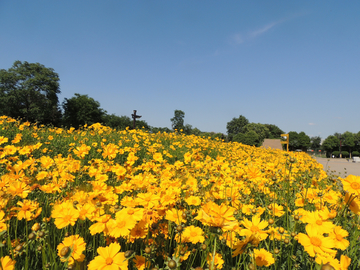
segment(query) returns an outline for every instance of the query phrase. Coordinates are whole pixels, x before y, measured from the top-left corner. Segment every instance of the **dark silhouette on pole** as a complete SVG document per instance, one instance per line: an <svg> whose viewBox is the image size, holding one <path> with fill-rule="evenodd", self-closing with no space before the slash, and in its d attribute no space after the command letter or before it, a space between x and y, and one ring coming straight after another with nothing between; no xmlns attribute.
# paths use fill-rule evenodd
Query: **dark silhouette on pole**
<svg viewBox="0 0 360 270"><path fill-rule="evenodd" d="M132 114L133 122L133 129L135 129L136 125L136 120L137 118L141 118L142 117L136 114L137 110L134 110L134 113Z"/></svg>

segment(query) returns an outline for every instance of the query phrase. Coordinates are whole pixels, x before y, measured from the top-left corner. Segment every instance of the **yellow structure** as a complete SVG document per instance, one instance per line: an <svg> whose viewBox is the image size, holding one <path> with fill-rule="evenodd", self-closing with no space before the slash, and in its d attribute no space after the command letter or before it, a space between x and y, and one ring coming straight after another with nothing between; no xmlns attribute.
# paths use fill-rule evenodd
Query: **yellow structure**
<svg viewBox="0 0 360 270"><path fill-rule="evenodd" d="M286 144L287 146L287 151L289 151L289 134L281 134L281 137L286 137L286 141L281 141L281 144Z"/></svg>

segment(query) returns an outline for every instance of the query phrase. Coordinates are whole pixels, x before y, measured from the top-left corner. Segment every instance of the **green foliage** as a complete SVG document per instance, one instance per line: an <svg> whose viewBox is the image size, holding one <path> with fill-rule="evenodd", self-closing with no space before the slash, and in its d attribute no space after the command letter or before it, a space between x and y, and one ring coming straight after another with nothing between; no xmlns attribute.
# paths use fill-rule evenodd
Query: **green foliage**
<svg viewBox="0 0 360 270"><path fill-rule="evenodd" d="M351 153L353 157L356 156L360 156L360 152L356 151L354 151Z"/></svg>
<svg viewBox="0 0 360 270"><path fill-rule="evenodd" d="M342 151L341 153L343 158L344 157L345 159L345 157L349 157L349 152L347 151Z"/></svg>
<svg viewBox="0 0 360 270"><path fill-rule="evenodd" d="M292 132L289 132L289 150L294 151L298 149L300 149L304 151L306 151L311 145L310 137L308 136L303 132L298 133L294 131L290 131Z"/></svg>
<svg viewBox="0 0 360 270"><path fill-rule="evenodd" d="M257 143L253 145L260 146L261 146L264 140L264 139L269 137L269 130L264 124L256 123L249 123L244 127L245 135L246 133L248 137L249 136L253 134L256 134L258 138L254 139L256 142Z"/></svg>
<svg viewBox="0 0 360 270"><path fill-rule="evenodd" d="M96 123L102 123L107 112L100 108L100 103L87 95L82 95L75 92L75 96L69 99L65 98L62 106L64 110L63 121L65 126L72 127L76 127L82 126L86 124L90 125Z"/></svg>
<svg viewBox="0 0 360 270"><path fill-rule="evenodd" d="M115 129L122 130L126 129L128 127L132 127L132 120L127 116L118 116L114 114L110 114L112 115L105 115L103 118L104 125L108 126Z"/></svg>
<svg viewBox="0 0 360 270"><path fill-rule="evenodd" d="M185 113L183 111L179 110L175 110L174 112L174 116L175 117L171 118L172 125L172 129L177 131L184 130L184 121Z"/></svg>
<svg viewBox="0 0 360 270"><path fill-rule="evenodd" d="M332 153L332 152L337 150L339 148L340 144L340 140L335 135L331 135L327 137L322 144L322 148L328 153Z"/></svg>
<svg viewBox="0 0 360 270"><path fill-rule="evenodd" d="M230 122L227 123L227 130L228 136L230 141L232 141L235 135L242 133L246 133L244 129L247 124L249 124L249 120L245 117L241 115L237 118L233 118Z"/></svg>
<svg viewBox="0 0 360 270"><path fill-rule="evenodd" d="M61 112L59 108L58 94L60 93L59 80L60 80L58 74L51 68L46 68L45 66L38 63L32 63L17 61L15 61L12 67L8 70L2 69L0 71L0 115L6 115L15 118L21 118L24 120L32 122L37 122L43 124L48 124L59 125L61 118Z"/></svg>
<svg viewBox="0 0 360 270"><path fill-rule="evenodd" d="M266 138L273 139L280 139L282 133L283 135L284 133L284 131L282 130L277 126L273 124L264 124L265 126L269 131L268 137Z"/></svg>
<svg viewBox="0 0 360 270"><path fill-rule="evenodd" d="M333 151L332 154L333 155L336 157L339 157L340 153L340 151Z"/></svg>
<svg viewBox="0 0 360 270"><path fill-rule="evenodd" d="M320 148L321 146L321 137L319 136L314 136L316 137L311 137L310 142L311 140L311 148L315 150Z"/></svg>
<svg viewBox="0 0 360 270"><path fill-rule="evenodd" d="M237 134L233 137L233 141L242 143L248 145L254 146L258 146L260 139L258 135L255 131L251 130L245 133L241 133Z"/></svg>

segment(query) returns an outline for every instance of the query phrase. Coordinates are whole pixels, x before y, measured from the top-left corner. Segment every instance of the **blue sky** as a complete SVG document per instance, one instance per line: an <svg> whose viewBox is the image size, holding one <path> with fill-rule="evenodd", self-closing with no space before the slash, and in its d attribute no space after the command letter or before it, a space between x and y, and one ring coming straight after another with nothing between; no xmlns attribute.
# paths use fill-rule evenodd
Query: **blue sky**
<svg viewBox="0 0 360 270"><path fill-rule="evenodd" d="M320 136L324 139L335 132L360 132L359 110L360 94L360 1L189 1L155 0L139 1L89 0L85 1L1 0L0 5L0 69L9 69L16 60L40 63L55 70L60 75L61 99L74 97L74 93L86 94L100 102L102 108L110 114L131 116L134 108L149 125L157 127L171 127L170 119L177 109L185 112L185 123L204 131L226 132L226 123L243 114L250 122L275 124L285 131L303 131L310 136Z"/></svg>

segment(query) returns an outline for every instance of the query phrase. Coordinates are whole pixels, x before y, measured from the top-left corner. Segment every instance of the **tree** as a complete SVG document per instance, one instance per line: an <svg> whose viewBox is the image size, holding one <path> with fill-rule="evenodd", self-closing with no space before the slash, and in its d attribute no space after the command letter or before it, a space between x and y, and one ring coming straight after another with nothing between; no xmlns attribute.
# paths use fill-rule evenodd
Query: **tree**
<svg viewBox="0 0 360 270"><path fill-rule="evenodd" d="M123 130L124 130L128 127L132 127L133 124L131 119L127 116L118 116L114 114L110 114L112 115L106 115L103 117L104 125L108 126L114 129Z"/></svg>
<svg viewBox="0 0 360 270"><path fill-rule="evenodd" d="M185 113L183 111L179 110L175 110L174 112L174 116L175 117L171 118L172 125L172 129L175 131L176 129L177 131L184 130L184 121Z"/></svg>
<svg viewBox="0 0 360 270"><path fill-rule="evenodd" d="M0 114L9 116L15 118L19 117L30 122L37 122L43 124L51 124L58 125L61 119L61 112L59 108L58 94L60 94L59 77L52 68L46 68L45 66L38 63L32 63L17 61L15 61L12 67L7 70L3 69L0 70Z"/></svg>
<svg viewBox="0 0 360 270"><path fill-rule="evenodd" d="M244 131L247 137L251 135L252 134L256 134L255 144L250 144L252 145L261 146L264 140L264 139L269 137L269 131L267 127L263 124L257 123L249 123L244 127ZM252 131L254 132L251 132Z"/></svg>
<svg viewBox="0 0 360 270"><path fill-rule="evenodd" d="M242 143L248 145L254 146L258 146L260 140L258 135L255 131L251 130L245 133L241 133L237 134L233 137L233 141Z"/></svg>
<svg viewBox="0 0 360 270"><path fill-rule="evenodd" d="M327 137L322 144L322 147L325 152L326 150L326 155L329 157L332 152L338 150L340 145L340 141L339 138L334 135L331 135Z"/></svg>
<svg viewBox="0 0 360 270"><path fill-rule="evenodd" d="M311 137L310 142L311 140L311 148L314 150L319 149L321 146L321 137L319 136L313 136L315 137Z"/></svg>
<svg viewBox="0 0 360 270"><path fill-rule="evenodd" d="M230 141L232 141L235 135L242 133L245 133L244 128L248 123L249 125L249 120L245 117L241 115L237 118L233 118L230 122L227 123L227 130L228 136Z"/></svg>
<svg viewBox="0 0 360 270"><path fill-rule="evenodd" d="M292 151L293 151L300 148L300 144L298 138L298 133L294 131L291 131L287 134L289 134L289 150Z"/></svg>
<svg viewBox="0 0 360 270"><path fill-rule="evenodd" d="M282 133L283 134L284 134L283 130L282 130L277 126L273 124L264 124L267 129L268 127L269 133L269 134L267 138L272 139L280 139Z"/></svg>
<svg viewBox="0 0 360 270"><path fill-rule="evenodd" d="M87 95L82 95L75 92L75 96L69 99L65 98L63 105L64 113L63 117L64 125L74 127L78 127L86 124L91 125L95 123L101 123L104 121L104 117L107 113L100 107L100 103Z"/></svg>
<svg viewBox="0 0 360 270"><path fill-rule="evenodd" d="M342 134L342 145L349 150L348 152L350 153L350 157L351 159L351 154L352 150L355 146L356 145L356 141L355 134L352 133L348 131L347 131Z"/></svg>
<svg viewBox="0 0 360 270"><path fill-rule="evenodd" d="M303 151L306 151L311 145L310 137L309 136L304 133L306 132L301 132L298 134L298 138L299 146Z"/></svg>

